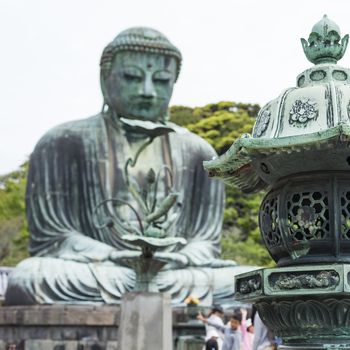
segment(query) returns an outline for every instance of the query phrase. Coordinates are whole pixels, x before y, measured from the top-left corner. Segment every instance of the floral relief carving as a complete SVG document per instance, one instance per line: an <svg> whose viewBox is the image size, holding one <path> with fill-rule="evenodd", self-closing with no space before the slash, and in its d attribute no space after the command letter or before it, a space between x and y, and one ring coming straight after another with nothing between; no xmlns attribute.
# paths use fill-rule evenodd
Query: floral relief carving
<svg viewBox="0 0 350 350"><path fill-rule="evenodd" d="M269 124L271 117L271 112L269 108L262 110L259 114L259 116L256 124L255 133L257 137L260 137L266 130Z"/></svg>
<svg viewBox="0 0 350 350"><path fill-rule="evenodd" d="M318 116L318 112L317 101L312 98L303 98L295 101L289 113L289 124L299 127L305 127L308 122L316 120Z"/></svg>
<svg viewBox="0 0 350 350"><path fill-rule="evenodd" d="M339 284L340 280L339 274L334 271L322 271L316 274L308 273L297 275L291 274L291 275L281 274L275 283L275 288L282 290L303 289L325 288L329 288L337 286Z"/></svg>
<svg viewBox="0 0 350 350"><path fill-rule="evenodd" d="M261 289L261 277L259 276L255 276L247 280L240 281L238 291L242 294L247 294L255 292Z"/></svg>

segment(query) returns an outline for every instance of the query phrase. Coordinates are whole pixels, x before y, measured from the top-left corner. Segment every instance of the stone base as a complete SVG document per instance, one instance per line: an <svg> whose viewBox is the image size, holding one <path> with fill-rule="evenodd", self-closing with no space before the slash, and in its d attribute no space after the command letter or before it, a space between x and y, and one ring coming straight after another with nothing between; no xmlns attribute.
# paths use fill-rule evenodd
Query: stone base
<svg viewBox="0 0 350 350"><path fill-rule="evenodd" d="M117 342L107 342L107 344L102 342L90 341L64 341L42 340L26 340L19 343L17 342L8 342L0 341L0 349L3 350L11 349L20 350L82 350L80 349L89 350L98 350L102 349L111 350L117 350Z"/></svg>
<svg viewBox="0 0 350 350"><path fill-rule="evenodd" d="M350 264L337 264L327 265L320 265L289 267L265 269L239 275L235 280L236 296L237 300L254 302L262 320L277 336L282 338L284 346L280 347L281 350L322 349L350 349Z"/></svg>
<svg viewBox="0 0 350 350"><path fill-rule="evenodd" d="M62 305L38 305L36 306L16 306L0 307L0 350L7 350L8 344L16 344L16 350L117 350L118 330L120 323L120 306ZM200 339L204 340L205 330L203 324L193 321L189 321L189 316L186 308L177 308L172 310L174 350L202 350Z"/></svg>
<svg viewBox="0 0 350 350"><path fill-rule="evenodd" d="M170 295L161 293L139 292L131 292L123 295L121 307L121 317L118 338L118 350L128 349L137 350L156 349L167 350L172 348L172 325L171 302Z"/></svg>

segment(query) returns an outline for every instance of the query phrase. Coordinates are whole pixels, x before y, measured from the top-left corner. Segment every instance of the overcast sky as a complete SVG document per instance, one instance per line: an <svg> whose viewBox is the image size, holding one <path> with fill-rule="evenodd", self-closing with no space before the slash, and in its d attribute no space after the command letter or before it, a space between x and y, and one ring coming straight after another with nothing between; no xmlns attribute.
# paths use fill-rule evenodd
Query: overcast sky
<svg viewBox="0 0 350 350"><path fill-rule="evenodd" d="M102 101L99 84L99 61L102 50L120 31L132 26L150 26L163 32L182 52L184 60L181 75L176 85L171 104L198 106L223 100L229 100L264 104L276 97L285 88L295 85L296 76L311 65L304 56L300 43L300 37L307 38L312 27L325 13L340 26L343 34L350 33L350 0L137 0L0 0L0 174L15 170L30 154L39 137L48 129L65 121L87 117L97 113L101 109ZM350 51L340 63L350 68Z"/></svg>

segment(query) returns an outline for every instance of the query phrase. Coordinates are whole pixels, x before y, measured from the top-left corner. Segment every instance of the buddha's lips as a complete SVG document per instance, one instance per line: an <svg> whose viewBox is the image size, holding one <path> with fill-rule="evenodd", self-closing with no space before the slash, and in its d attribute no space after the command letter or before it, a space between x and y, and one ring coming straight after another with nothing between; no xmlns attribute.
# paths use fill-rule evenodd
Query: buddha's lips
<svg viewBox="0 0 350 350"><path fill-rule="evenodd" d="M137 107L141 108L142 109L149 109L151 108L156 104L151 101L141 101L136 103Z"/></svg>
<svg viewBox="0 0 350 350"><path fill-rule="evenodd" d="M133 105L137 106L141 108L145 108L146 109L154 107L163 103L165 99L164 98L156 97L152 97L146 98L138 96L134 96L136 97L130 99L130 104Z"/></svg>

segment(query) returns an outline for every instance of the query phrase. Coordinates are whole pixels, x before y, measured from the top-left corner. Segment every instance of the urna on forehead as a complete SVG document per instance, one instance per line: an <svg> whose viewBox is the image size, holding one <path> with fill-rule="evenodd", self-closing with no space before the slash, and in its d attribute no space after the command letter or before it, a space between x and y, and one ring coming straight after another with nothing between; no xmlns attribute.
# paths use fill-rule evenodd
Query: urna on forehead
<svg viewBox="0 0 350 350"><path fill-rule="evenodd" d="M171 63L170 58L175 58L177 65L177 78L180 71L182 56L178 48L171 43L165 35L154 29L145 27L134 27L123 31L119 34L116 37L104 50L102 55L100 64L101 66L101 71L109 71L112 65L116 54L120 52L135 52L155 54L158 56L165 56L165 62Z"/></svg>

